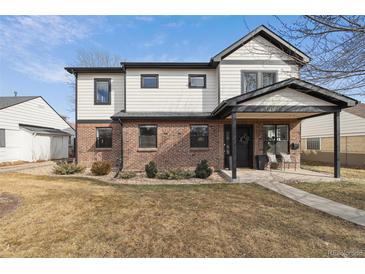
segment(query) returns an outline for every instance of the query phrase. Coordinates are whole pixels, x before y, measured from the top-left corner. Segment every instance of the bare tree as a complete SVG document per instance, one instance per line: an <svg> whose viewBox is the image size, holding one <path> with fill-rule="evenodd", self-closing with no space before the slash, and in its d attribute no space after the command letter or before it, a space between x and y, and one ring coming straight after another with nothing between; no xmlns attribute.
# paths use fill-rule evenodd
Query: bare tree
<svg viewBox="0 0 365 274"><path fill-rule="evenodd" d="M122 60L119 56L110 54L106 52L93 50L78 50L75 61L72 66L77 67L119 67ZM74 89L71 94L68 99L69 101L69 111L74 112L75 110L75 95ZM73 90L75 86L75 81L74 77L70 75L70 79L67 83Z"/></svg>
<svg viewBox="0 0 365 274"><path fill-rule="evenodd" d="M282 21L280 17L276 17L281 23L281 27L275 29L278 33L301 48L312 57L312 61L303 67L302 74L303 79L309 80L327 87L347 95L365 95L365 16L338 16L322 15L320 16L302 16L293 24L288 24Z"/></svg>

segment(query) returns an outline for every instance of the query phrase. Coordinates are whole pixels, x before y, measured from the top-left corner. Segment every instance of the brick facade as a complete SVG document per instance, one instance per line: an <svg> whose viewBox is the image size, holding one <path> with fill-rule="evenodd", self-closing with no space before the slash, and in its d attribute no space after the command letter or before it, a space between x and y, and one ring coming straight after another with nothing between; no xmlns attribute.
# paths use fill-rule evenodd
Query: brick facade
<svg viewBox="0 0 365 274"><path fill-rule="evenodd" d="M125 170L143 170L146 163L152 160L156 162L159 168L163 169L182 168L193 168L201 159L207 159L211 166L217 169L224 168L224 124L229 124L230 120L220 121L205 120L199 121L194 120L188 121L168 121L137 120L133 121L124 121L122 130L119 123L103 124L77 124L78 136L77 147L78 161L87 166L91 166L92 162L99 160L110 161L114 167L118 158L121 157L121 137L123 137L123 162ZM300 144L300 121L296 120L264 120L260 121L254 120L237 120L238 124L253 124L253 155L263 154L263 124L288 124L290 129L290 143L295 143ZM190 125L194 124L205 124L209 125L209 149L194 149L190 148ZM157 125L157 149L139 149L139 124ZM95 149L97 127L113 127L113 149ZM300 149L296 150L290 150L290 152L296 159L299 164L300 160Z"/></svg>
<svg viewBox="0 0 365 274"><path fill-rule="evenodd" d="M102 123L92 124L81 124L77 123L77 158L78 162L85 166L90 167L94 161L106 161L110 162L112 166L115 166L117 159L121 157L121 125L118 123L100 124ZM96 127L111 127L113 137L112 148L96 148Z"/></svg>
<svg viewBox="0 0 365 274"><path fill-rule="evenodd" d="M207 159L210 165L216 168L223 168L223 125L218 122L205 121L131 121L123 123L123 138L124 168L128 170L143 170L146 163L152 160L156 162L157 166L163 169L178 168L188 168L195 167L198 162L203 159ZM209 125L209 149L194 149L190 148L190 124L205 124ZM157 150L150 149L150 150L139 149L139 124L155 124L158 126L157 131Z"/></svg>

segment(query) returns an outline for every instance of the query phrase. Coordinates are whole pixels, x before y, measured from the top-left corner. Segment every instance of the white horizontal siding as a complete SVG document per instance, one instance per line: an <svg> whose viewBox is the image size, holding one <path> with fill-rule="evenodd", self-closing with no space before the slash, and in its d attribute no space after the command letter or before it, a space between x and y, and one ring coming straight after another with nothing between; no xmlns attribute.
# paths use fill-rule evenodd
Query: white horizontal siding
<svg viewBox="0 0 365 274"><path fill-rule="evenodd" d="M285 89L273 92L267 95L262 96L242 103L242 105L249 105L268 106L272 105L277 106L286 106L284 105L291 106L333 106L334 104L328 102L295 90L290 88L285 88Z"/></svg>
<svg viewBox="0 0 365 274"><path fill-rule="evenodd" d="M11 129L19 129L18 124L26 124L38 126L49 127L59 129L66 129L70 128L68 124L41 98L40 97L35 99L0 110L0 128Z"/></svg>
<svg viewBox="0 0 365 274"><path fill-rule="evenodd" d="M124 73L112 73L106 74L94 73L79 73L77 83L77 119L80 120L84 119L89 120L105 120L109 119L114 114L124 109ZM111 105L94 105L94 78L111 78Z"/></svg>
<svg viewBox="0 0 365 274"><path fill-rule="evenodd" d="M219 66L220 72L220 85L221 101L229 98L241 94L241 70L252 71L277 71L277 81L281 81L292 77L299 78L299 67L296 65L290 65L286 64L280 65L254 65L232 64L222 64Z"/></svg>
<svg viewBox="0 0 365 274"><path fill-rule="evenodd" d="M208 112L213 110L216 106L218 101L216 70L200 70L194 69L190 70L176 69L145 69L141 70L135 69L127 69L126 76L126 87L127 112L142 111L158 111L162 112L166 111L179 112ZM159 74L159 87L155 89L141 89L141 74ZM205 88L200 89L194 88L192 89L188 87L188 74L206 74L207 83Z"/></svg>
<svg viewBox="0 0 365 274"><path fill-rule="evenodd" d="M315 137L333 137L333 113L328 115L320 116L303 120L302 125L301 134L302 138ZM340 115L340 126L341 136L350 136L365 135L365 119L356 115L349 113L343 110Z"/></svg>
<svg viewBox="0 0 365 274"><path fill-rule="evenodd" d="M224 60L293 60L293 58L278 48L261 36L257 36L224 58Z"/></svg>
<svg viewBox="0 0 365 274"><path fill-rule="evenodd" d="M37 98L0 110L0 128L5 128L5 138L6 146L1 148L0 149L0 162L21 160L26 161L31 161L34 153L32 151L32 134L28 133L21 129L20 131L19 124L28 124L38 126L54 128L73 132L70 127L46 102L41 98Z"/></svg>

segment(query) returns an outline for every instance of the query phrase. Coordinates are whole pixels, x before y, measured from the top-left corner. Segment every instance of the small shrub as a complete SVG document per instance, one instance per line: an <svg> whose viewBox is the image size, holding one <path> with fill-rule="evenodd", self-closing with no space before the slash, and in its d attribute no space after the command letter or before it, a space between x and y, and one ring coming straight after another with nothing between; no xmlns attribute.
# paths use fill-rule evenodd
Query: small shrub
<svg viewBox="0 0 365 274"><path fill-rule="evenodd" d="M111 169L111 164L107 162L103 161L98 161L93 163L91 169L91 173L96 176L106 175L110 173Z"/></svg>
<svg viewBox="0 0 365 274"><path fill-rule="evenodd" d="M62 175L67 175L71 174L80 173L84 171L85 169L85 167L72 163L62 162L60 162L54 167L53 171L55 174Z"/></svg>
<svg viewBox="0 0 365 274"><path fill-rule="evenodd" d="M178 169L174 170L172 170L160 172L158 172L156 177L159 179L166 180L176 180L193 178L195 175L195 173L193 171Z"/></svg>
<svg viewBox="0 0 365 274"><path fill-rule="evenodd" d="M150 161L146 166L145 164L145 171L148 178L155 178L157 173L158 173L158 171L156 163L154 161Z"/></svg>
<svg viewBox="0 0 365 274"><path fill-rule="evenodd" d="M119 178L124 179L130 179L136 177L136 173L131 171L123 171L125 172L121 172L119 175Z"/></svg>
<svg viewBox="0 0 365 274"><path fill-rule="evenodd" d="M198 178L205 179L209 177L212 173L212 169L209 166L207 160L201 160L197 165L196 169L195 170L195 176Z"/></svg>

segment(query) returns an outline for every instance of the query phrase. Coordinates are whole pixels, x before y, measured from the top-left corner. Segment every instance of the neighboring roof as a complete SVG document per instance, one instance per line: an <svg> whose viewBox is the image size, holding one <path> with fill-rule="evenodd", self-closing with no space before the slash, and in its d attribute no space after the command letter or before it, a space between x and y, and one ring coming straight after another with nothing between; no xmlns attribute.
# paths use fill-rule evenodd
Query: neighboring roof
<svg viewBox="0 0 365 274"><path fill-rule="evenodd" d="M228 108L232 108L238 104L270 93L284 88L289 87L321 99L335 104L339 107L344 108L354 106L358 104L358 101L349 97L321 87L299 79L295 78L290 78L280 82L246 93L233 97L223 101L213 110L212 115L217 115Z"/></svg>
<svg viewBox="0 0 365 274"><path fill-rule="evenodd" d="M37 134L46 135L52 135L65 136L69 136L70 134L64 131L58 129L45 127L31 125L23 124L19 124L20 127Z"/></svg>
<svg viewBox="0 0 365 274"><path fill-rule="evenodd" d="M365 104L363 103L361 103L353 107L345 109L346 112L356 115L360 117L365 118Z"/></svg>
<svg viewBox="0 0 365 274"><path fill-rule="evenodd" d="M124 112L122 111L115 114L111 117L113 120L124 119L205 119L210 118L210 112Z"/></svg>
<svg viewBox="0 0 365 274"><path fill-rule="evenodd" d="M120 67L65 67L64 69L71 74L74 74L79 72L88 73L119 73L123 72L122 68Z"/></svg>
<svg viewBox="0 0 365 274"><path fill-rule="evenodd" d="M19 104L39 97L41 96L0 96L0 109L2 109Z"/></svg>
<svg viewBox="0 0 365 274"><path fill-rule="evenodd" d="M196 69L212 69L216 67L216 65L211 62L121 62L122 67L125 68L174 68L191 69L189 68Z"/></svg>
<svg viewBox="0 0 365 274"><path fill-rule="evenodd" d="M301 64L310 62L310 57L294 46L285 40L263 25L262 25L257 28L243 37L226 48L212 58L212 61L216 62L220 62L223 58L231 53L257 36L261 36L273 44L281 50L294 57L295 60L300 61Z"/></svg>

